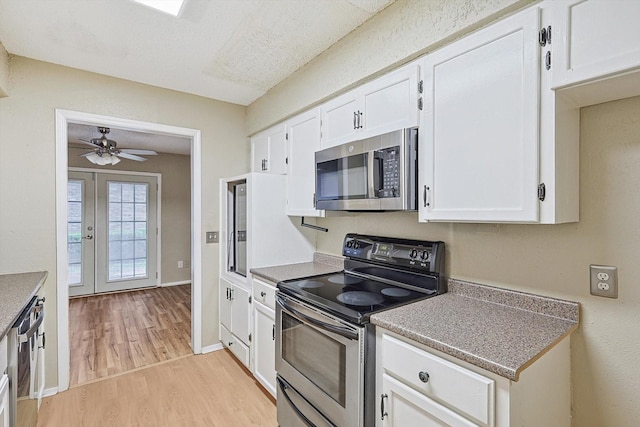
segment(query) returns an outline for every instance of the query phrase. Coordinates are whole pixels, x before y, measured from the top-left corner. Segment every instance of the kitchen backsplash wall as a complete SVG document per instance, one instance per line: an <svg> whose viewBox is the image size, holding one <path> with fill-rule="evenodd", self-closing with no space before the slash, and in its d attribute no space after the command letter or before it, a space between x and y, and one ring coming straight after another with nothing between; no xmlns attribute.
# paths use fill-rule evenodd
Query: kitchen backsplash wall
<svg viewBox="0 0 640 427"><path fill-rule="evenodd" d="M418 224L416 213L344 214L317 220L318 225L329 228L329 233L318 233L318 252L339 254L344 233L353 232L432 240L439 239L446 242L446 273L452 277L581 302L581 327L571 336L574 427L634 426L640 418L640 371L637 367L637 357L640 352L640 265L638 258L640 250L640 96L585 108L581 110L580 169L580 223L558 225L511 225L438 223ZM600 298L589 295L589 263L618 266L619 299Z"/></svg>

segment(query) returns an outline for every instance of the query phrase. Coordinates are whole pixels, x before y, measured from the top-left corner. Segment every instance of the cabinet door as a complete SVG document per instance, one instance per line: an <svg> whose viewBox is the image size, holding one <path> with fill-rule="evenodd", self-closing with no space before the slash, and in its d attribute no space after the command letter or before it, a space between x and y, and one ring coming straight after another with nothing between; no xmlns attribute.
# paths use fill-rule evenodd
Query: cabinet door
<svg viewBox="0 0 640 427"><path fill-rule="evenodd" d="M486 222L536 222L538 218L537 188L538 184L539 81L538 8L532 8L501 21L426 56L424 60L424 94L425 102L419 154L419 190L422 194L419 212L420 220Z"/></svg>
<svg viewBox="0 0 640 427"><path fill-rule="evenodd" d="M398 129L414 127L418 125L420 112L418 103L419 95L419 65L412 64L377 79L361 88L364 112L361 122L362 130L362 137L366 137L378 135Z"/></svg>
<svg viewBox="0 0 640 427"><path fill-rule="evenodd" d="M10 419L9 394L9 382L7 374L0 374L0 427L9 427Z"/></svg>
<svg viewBox="0 0 640 427"><path fill-rule="evenodd" d="M554 89L588 81L640 67L640 26L637 21L640 14L640 2L631 0L562 0L551 2L555 9L552 30L553 57L552 61L553 83Z"/></svg>
<svg viewBox="0 0 640 427"><path fill-rule="evenodd" d="M276 391L275 349L275 311L259 303L254 304L254 305L254 316L253 341L252 345L254 358L253 362L254 370L254 375L265 388L275 397Z"/></svg>
<svg viewBox="0 0 640 427"><path fill-rule="evenodd" d="M221 325L225 326L229 330L231 330L231 302L230 298L232 286L232 284L225 280L220 277L219 284L219 316Z"/></svg>
<svg viewBox="0 0 640 427"><path fill-rule="evenodd" d="M473 423L398 381L389 375L383 374L382 381L382 395L377 405L384 405L378 408L378 414L386 413L383 418L382 427L405 427L409 426L432 427L477 427L478 425Z"/></svg>
<svg viewBox="0 0 640 427"><path fill-rule="evenodd" d="M357 90L353 90L326 103L320 107L322 120L321 127L321 149L328 148L357 139L356 135L360 129L359 122L363 113L358 96Z"/></svg>
<svg viewBox="0 0 640 427"><path fill-rule="evenodd" d="M250 301L249 303L250 292L234 284L232 290L231 303L232 307L231 312L231 332L240 340L245 344L249 346L250 320Z"/></svg>
<svg viewBox="0 0 640 427"><path fill-rule="evenodd" d="M286 131L285 124L281 123L258 134L251 138L252 148L252 172L263 172L277 174L286 174Z"/></svg>
<svg viewBox="0 0 640 427"><path fill-rule="evenodd" d="M287 124L287 130L289 141L288 169L287 174L287 215L294 216L324 216L324 211L315 210L315 152L320 149L320 109L314 109L289 120Z"/></svg>

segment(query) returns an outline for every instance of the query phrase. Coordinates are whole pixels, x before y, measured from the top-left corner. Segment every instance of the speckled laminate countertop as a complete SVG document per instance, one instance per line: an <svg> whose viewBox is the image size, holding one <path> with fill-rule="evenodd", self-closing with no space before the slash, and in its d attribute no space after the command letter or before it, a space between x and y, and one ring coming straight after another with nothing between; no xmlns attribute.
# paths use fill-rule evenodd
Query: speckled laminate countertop
<svg viewBox="0 0 640 427"><path fill-rule="evenodd" d="M370 321L376 325L517 382L520 373L548 350L576 329L579 321L579 307L578 303L450 279L448 293L373 315Z"/></svg>
<svg viewBox="0 0 640 427"><path fill-rule="evenodd" d="M313 262L300 263L276 266L250 269L251 273L276 283L280 281L305 277L337 272L343 270L344 262L343 258L320 253L315 253Z"/></svg>
<svg viewBox="0 0 640 427"><path fill-rule="evenodd" d="M6 334L22 311L44 282L48 274L45 270L40 272L34 272L11 274L0 274L0 338Z"/></svg>

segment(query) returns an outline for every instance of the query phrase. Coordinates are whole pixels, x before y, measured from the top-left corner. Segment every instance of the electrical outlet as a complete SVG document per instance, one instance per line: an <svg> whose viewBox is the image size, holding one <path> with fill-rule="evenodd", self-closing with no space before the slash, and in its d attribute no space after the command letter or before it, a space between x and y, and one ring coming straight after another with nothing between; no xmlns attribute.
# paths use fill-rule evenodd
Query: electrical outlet
<svg viewBox="0 0 640 427"><path fill-rule="evenodd" d="M613 298L618 298L617 277L617 268L613 266L590 265L590 291L592 295Z"/></svg>
<svg viewBox="0 0 640 427"><path fill-rule="evenodd" d="M184 261L178 261L178 268L184 268Z"/></svg>

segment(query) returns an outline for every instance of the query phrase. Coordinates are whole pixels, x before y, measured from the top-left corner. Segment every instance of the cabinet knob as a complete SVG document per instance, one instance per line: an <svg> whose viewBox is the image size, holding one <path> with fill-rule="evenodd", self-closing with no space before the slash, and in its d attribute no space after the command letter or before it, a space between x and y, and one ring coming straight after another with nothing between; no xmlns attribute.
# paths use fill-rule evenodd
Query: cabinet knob
<svg viewBox="0 0 640 427"><path fill-rule="evenodd" d="M232 346L233 342L229 341L228 344L229 347Z"/></svg>
<svg viewBox="0 0 640 427"><path fill-rule="evenodd" d="M261 292L260 294L263 299L266 295L266 292L262 291Z"/></svg>
<svg viewBox="0 0 640 427"><path fill-rule="evenodd" d="M420 371L418 375L419 379L424 383L426 383L428 382L430 377L429 374L423 371Z"/></svg>

